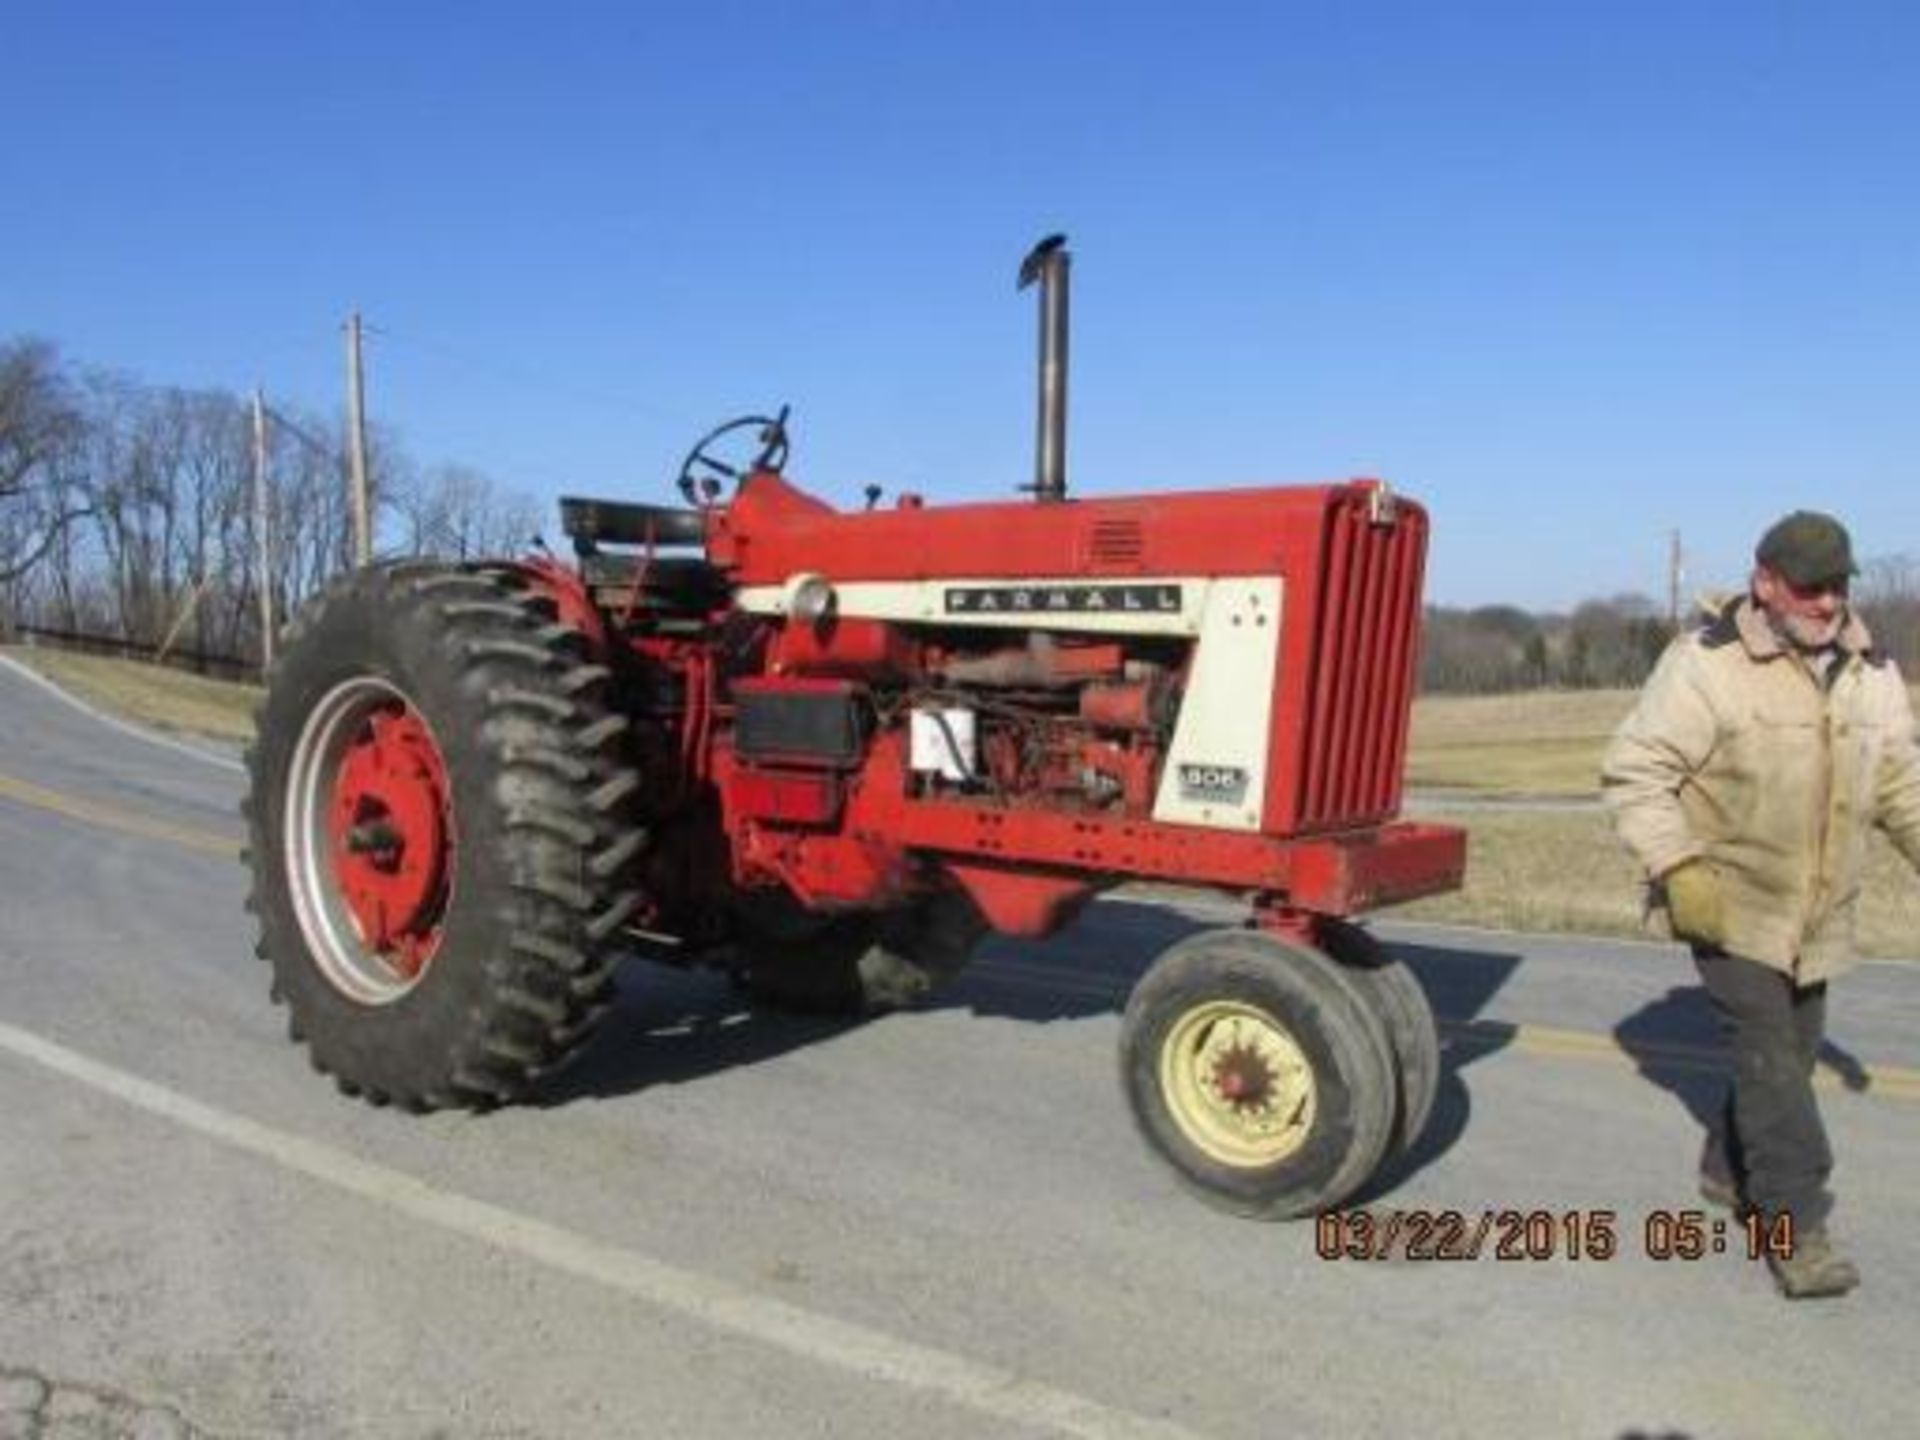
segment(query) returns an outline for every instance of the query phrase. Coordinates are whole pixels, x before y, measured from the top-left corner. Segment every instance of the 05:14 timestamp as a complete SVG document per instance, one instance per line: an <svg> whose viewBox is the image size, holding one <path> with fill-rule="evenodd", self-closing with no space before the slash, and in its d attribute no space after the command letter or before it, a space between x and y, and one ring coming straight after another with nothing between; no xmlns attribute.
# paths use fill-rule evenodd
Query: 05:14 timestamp
<svg viewBox="0 0 1920 1440"><path fill-rule="evenodd" d="M1736 1218L1713 1217L1697 1209L1668 1210L1656 1209L1647 1213L1643 1237L1646 1256L1651 1259L1690 1261L1741 1250L1749 1260L1789 1260L1794 1252L1793 1217L1789 1211L1770 1217L1756 1210L1747 1210Z"/></svg>

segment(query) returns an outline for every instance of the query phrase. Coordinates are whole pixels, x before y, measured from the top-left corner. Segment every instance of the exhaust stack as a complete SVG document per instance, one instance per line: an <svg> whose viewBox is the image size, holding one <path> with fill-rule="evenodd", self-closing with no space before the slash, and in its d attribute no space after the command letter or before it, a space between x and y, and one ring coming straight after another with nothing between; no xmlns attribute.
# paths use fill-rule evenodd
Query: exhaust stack
<svg viewBox="0 0 1920 1440"><path fill-rule="evenodd" d="M1038 243L1022 262L1017 289L1039 282L1039 351L1035 478L1030 488L1040 503L1060 502L1066 499L1065 460L1070 255L1064 234L1052 234Z"/></svg>

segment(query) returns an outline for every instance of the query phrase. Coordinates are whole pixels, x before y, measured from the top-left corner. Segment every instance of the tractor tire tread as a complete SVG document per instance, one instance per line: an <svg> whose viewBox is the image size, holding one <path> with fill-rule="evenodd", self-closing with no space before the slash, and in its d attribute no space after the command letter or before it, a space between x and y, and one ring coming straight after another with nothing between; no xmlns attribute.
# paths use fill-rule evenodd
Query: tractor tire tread
<svg viewBox="0 0 1920 1440"><path fill-rule="evenodd" d="M541 831L578 847L584 851L596 844L600 832L591 823L549 806L533 803L522 803L506 807L504 822L507 828Z"/></svg>
<svg viewBox="0 0 1920 1440"><path fill-rule="evenodd" d="M1427 995L1413 971L1371 932L1350 922L1329 920L1321 925L1320 938L1328 953L1359 983L1383 1019L1394 1054L1399 1101L1389 1153L1401 1153L1417 1143L1431 1116L1442 1079L1442 1055L1437 1023Z"/></svg>
<svg viewBox="0 0 1920 1440"><path fill-rule="evenodd" d="M526 743L508 743L501 747L502 764L509 766L523 765L542 770L569 784L579 784L593 778L593 766L567 750L548 744Z"/></svg>
<svg viewBox="0 0 1920 1440"><path fill-rule="evenodd" d="M618 874L629 866L644 846L647 839L647 831L637 827L628 831L588 859L588 870L598 878L607 878Z"/></svg>
<svg viewBox="0 0 1920 1440"><path fill-rule="evenodd" d="M608 942L643 901L631 878L645 842L633 815L640 780L625 756L626 719L608 710L607 668L581 663L582 632L546 622L525 577L501 566L374 566L333 582L286 627L260 712L260 737L249 756L250 907L258 913L261 954L289 1008L289 1032L344 1093L410 1110L485 1109L514 1100L577 1054L604 1013L620 953ZM442 946L422 979L390 1004L368 1008L335 990L310 955L286 892L291 882L273 867L287 761L305 707L341 678L369 672L389 675L442 741L460 843Z"/></svg>
<svg viewBox="0 0 1920 1440"><path fill-rule="evenodd" d="M569 699L526 689L520 686L502 684L489 691L487 697L489 708L499 714L527 713L562 726L571 726L578 722L581 714L579 706Z"/></svg>
<svg viewBox="0 0 1920 1440"><path fill-rule="evenodd" d="M628 717L622 714L614 713L605 716L578 730L571 737L573 745L580 750L594 751L610 744L628 731L631 723Z"/></svg>
<svg viewBox="0 0 1920 1440"><path fill-rule="evenodd" d="M630 920L639 908L642 900L641 893L635 889L618 894L601 912L586 923L584 929L588 936L598 944L605 941Z"/></svg>
<svg viewBox="0 0 1920 1440"><path fill-rule="evenodd" d="M527 616L519 605L503 600L485 599L479 600L449 602L442 607L442 612L450 618L460 618L487 617L504 620L513 624L523 623Z"/></svg>
<svg viewBox="0 0 1920 1440"><path fill-rule="evenodd" d="M597 788L587 793L585 800L588 807L596 812L605 813L613 810L624 802L640 787L640 776L637 770L623 769Z"/></svg>
<svg viewBox="0 0 1920 1440"><path fill-rule="evenodd" d="M512 662L541 671L557 670L565 661L550 650L527 639L498 637L487 635L467 639L462 648L469 663Z"/></svg>
<svg viewBox="0 0 1920 1440"><path fill-rule="evenodd" d="M559 677L558 684L563 693L574 694L586 689L603 684L611 678L612 673L608 666L596 664L579 664L572 667Z"/></svg>

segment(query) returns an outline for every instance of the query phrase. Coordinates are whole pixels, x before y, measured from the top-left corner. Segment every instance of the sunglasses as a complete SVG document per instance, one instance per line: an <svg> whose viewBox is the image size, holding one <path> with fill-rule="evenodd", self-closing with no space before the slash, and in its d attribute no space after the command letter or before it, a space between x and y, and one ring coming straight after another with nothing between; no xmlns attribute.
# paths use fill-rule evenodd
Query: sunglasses
<svg viewBox="0 0 1920 1440"><path fill-rule="evenodd" d="M1810 602L1829 595L1844 599L1849 595L1849 578L1844 577L1805 584L1799 584L1781 577L1784 585L1797 601Z"/></svg>

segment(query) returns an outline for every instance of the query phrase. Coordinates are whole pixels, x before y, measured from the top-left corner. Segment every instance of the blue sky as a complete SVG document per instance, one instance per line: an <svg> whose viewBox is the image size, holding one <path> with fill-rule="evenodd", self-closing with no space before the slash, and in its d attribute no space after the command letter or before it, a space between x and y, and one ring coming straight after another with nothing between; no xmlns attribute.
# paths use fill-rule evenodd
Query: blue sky
<svg viewBox="0 0 1920 1440"><path fill-rule="evenodd" d="M1033 310L1012 279L1029 243L1062 228L1075 248L1070 480L1078 495L1381 474L1434 512L1430 599L1552 607L1629 589L1662 594L1667 531L1683 531L1697 585L1737 579L1758 531L1782 509L1813 504L1842 514L1865 554L1920 553L1920 7L1912 4L1046 4L42 5L3 0L7 82L0 94L0 336L36 332L79 359L171 383L248 388L319 408L340 399L340 318L357 305L372 326L368 404L423 460L471 463L541 498L566 490L662 498L681 450L709 422L787 400L796 408L796 479L847 505L869 481L952 500L1004 495L1031 474Z"/></svg>

